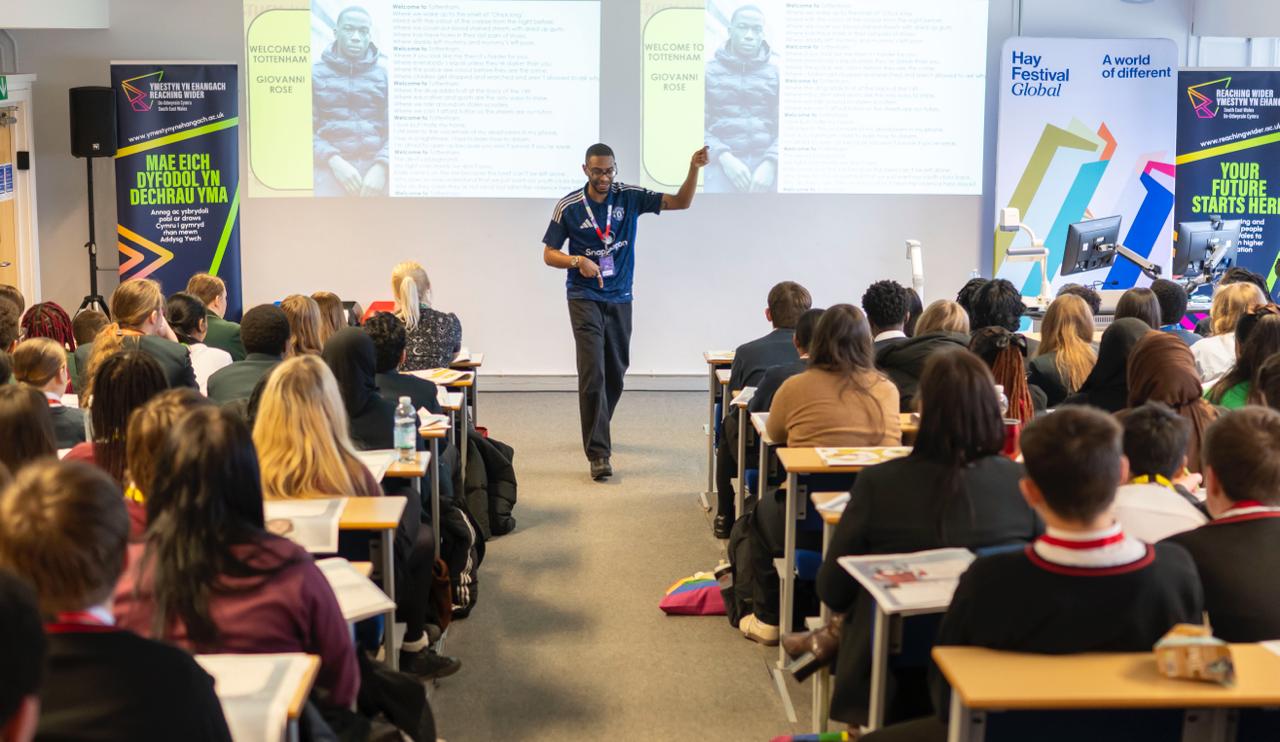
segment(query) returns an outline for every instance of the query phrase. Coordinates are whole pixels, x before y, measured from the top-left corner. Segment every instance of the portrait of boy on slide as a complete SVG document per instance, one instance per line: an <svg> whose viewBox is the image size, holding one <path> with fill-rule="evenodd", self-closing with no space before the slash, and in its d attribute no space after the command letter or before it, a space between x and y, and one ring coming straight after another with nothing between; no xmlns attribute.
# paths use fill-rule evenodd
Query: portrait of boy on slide
<svg viewBox="0 0 1280 742"><path fill-rule="evenodd" d="M380 63L381 52L373 42L373 19L368 10L358 6L346 6L332 20L333 43L324 49L319 60L313 66L313 128L314 169L313 186L315 196L386 196L388 179L388 73ZM329 25L329 16L318 2L313 11L325 25Z"/></svg>
<svg viewBox="0 0 1280 742"><path fill-rule="evenodd" d="M755 192L776 192L779 116L779 72L770 46L765 37L765 14L757 4L739 4L727 20L728 40L715 51L705 70L705 141L710 148L710 163L706 169L704 191L712 193ZM723 3L708 3L708 23L724 24Z"/></svg>

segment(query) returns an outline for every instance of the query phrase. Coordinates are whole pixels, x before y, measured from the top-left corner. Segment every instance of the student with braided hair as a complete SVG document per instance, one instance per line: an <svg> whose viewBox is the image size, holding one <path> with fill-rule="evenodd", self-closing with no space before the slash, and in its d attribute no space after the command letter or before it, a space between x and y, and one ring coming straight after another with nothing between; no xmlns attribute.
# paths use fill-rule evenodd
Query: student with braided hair
<svg viewBox="0 0 1280 742"><path fill-rule="evenodd" d="M1000 326L986 326L973 333L969 348L991 368L996 384L1002 386L1008 401L1007 418L1016 419L1025 424L1031 420L1036 412L1045 408L1045 395L1043 391L1028 384L1024 361L1026 350L1026 340L1024 336L1016 334Z"/></svg>
<svg viewBox="0 0 1280 742"><path fill-rule="evenodd" d="M90 416L92 427L92 441L78 444L67 454L66 459L91 461L108 472L123 489L125 483L127 428L131 413L167 387L163 370L158 362L142 351L126 350L110 355L98 365L92 386L96 390L91 401Z"/></svg>
<svg viewBox="0 0 1280 742"><path fill-rule="evenodd" d="M23 315L21 322L22 337L26 339L35 338L49 338L54 340L68 352L74 352L77 346L71 319L65 310L55 302L43 302L32 305Z"/></svg>
<svg viewBox="0 0 1280 742"><path fill-rule="evenodd" d="M21 343L12 355L13 375L17 381L28 385L42 392L46 399L52 419L57 448L70 448L86 440L83 411L77 408L64 406L62 399L70 378L68 363L69 356L62 345L50 337L29 337Z"/></svg>

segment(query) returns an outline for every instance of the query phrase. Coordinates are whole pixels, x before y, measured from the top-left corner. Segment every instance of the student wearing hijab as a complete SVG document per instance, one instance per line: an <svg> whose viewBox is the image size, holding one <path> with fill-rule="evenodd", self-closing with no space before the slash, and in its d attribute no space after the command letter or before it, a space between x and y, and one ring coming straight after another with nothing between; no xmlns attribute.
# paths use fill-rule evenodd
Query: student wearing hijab
<svg viewBox="0 0 1280 742"><path fill-rule="evenodd" d="M1190 348L1177 337L1164 333L1154 332L1144 336L1135 346L1129 360L1127 375L1129 408L1136 408L1150 401L1162 402L1191 423L1192 431L1187 450L1187 468L1193 472L1199 472L1201 463L1201 444L1206 429L1218 416L1218 410L1201 398L1201 386Z"/></svg>
<svg viewBox="0 0 1280 742"><path fill-rule="evenodd" d="M1128 406L1129 400L1127 374L1128 359L1134 347L1142 337L1153 330L1148 324L1135 318L1126 318L1114 321L1104 332L1100 342L1097 362L1078 392L1066 398L1062 403L1093 406L1109 412L1116 412Z"/></svg>
<svg viewBox="0 0 1280 742"><path fill-rule="evenodd" d="M376 382L376 350L372 338L360 329L347 327L336 332L323 347L322 358L333 372L350 422L350 436L357 448L364 450L394 448L394 416L396 403L382 397ZM419 437L419 450L426 450L423 442Z"/></svg>

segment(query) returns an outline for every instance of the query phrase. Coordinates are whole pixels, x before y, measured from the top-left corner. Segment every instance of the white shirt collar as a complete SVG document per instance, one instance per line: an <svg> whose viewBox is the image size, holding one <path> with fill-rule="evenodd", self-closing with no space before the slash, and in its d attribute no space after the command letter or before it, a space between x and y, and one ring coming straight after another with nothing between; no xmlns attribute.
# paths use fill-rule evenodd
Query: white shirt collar
<svg viewBox="0 0 1280 742"><path fill-rule="evenodd" d="M48 401L57 403L61 405L62 394L47 391L43 393Z"/></svg>
<svg viewBox="0 0 1280 742"><path fill-rule="evenodd" d="M87 609L85 612L92 616L106 626L115 626L115 621L112 610L105 605L100 605Z"/></svg>
<svg viewBox="0 0 1280 742"><path fill-rule="evenodd" d="M878 342L882 340L901 338L906 338L907 336L903 330L887 330L878 334L874 337L873 342Z"/></svg>
<svg viewBox="0 0 1280 742"><path fill-rule="evenodd" d="M1269 513L1280 512L1280 507L1251 504L1252 505L1238 506L1234 507L1225 511L1214 518L1215 521L1233 517L1263 513Z"/></svg>
<svg viewBox="0 0 1280 742"><path fill-rule="evenodd" d="M1048 526L1045 534L1033 544L1033 549L1038 556L1051 563L1069 567L1096 568L1113 567L1132 563L1144 557L1148 547L1140 541L1123 534L1119 521L1108 528L1089 532L1067 532Z"/></svg>

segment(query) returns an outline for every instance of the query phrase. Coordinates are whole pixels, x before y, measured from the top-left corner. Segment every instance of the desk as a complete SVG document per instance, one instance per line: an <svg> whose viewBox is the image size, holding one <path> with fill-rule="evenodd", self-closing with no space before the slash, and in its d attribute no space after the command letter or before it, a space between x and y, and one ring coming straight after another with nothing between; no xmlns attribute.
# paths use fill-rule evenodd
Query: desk
<svg viewBox="0 0 1280 742"><path fill-rule="evenodd" d="M741 517L744 511L745 491L746 486L745 481L746 466L745 462L746 450L746 423L748 402L740 402L734 401L729 403L738 410L737 419L737 447L736 456L737 466L735 496L735 517ZM736 400L741 390L730 390L730 398Z"/></svg>
<svg viewBox="0 0 1280 742"><path fill-rule="evenodd" d="M830 704L830 666L823 666L814 677L812 712L813 720L813 730L818 733L827 732ZM825 561L830 543L836 527L840 520L842 512L818 510L823 525L822 554ZM809 499L816 507L836 498L847 494L847 492L812 492ZM820 600L820 608L817 626L826 626L832 618L830 608Z"/></svg>
<svg viewBox="0 0 1280 742"><path fill-rule="evenodd" d="M757 503L759 503L767 490L767 474L768 454L771 448L776 445L768 434L767 428L768 412L750 413L750 420L753 427L756 431L759 443L758 450L758 468L759 473L757 485Z"/></svg>
<svg viewBox="0 0 1280 742"><path fill-rule="evenodd" d="M709 392L707 443L707 459L708 469L706 490L700 494L701 503L705 511L711 511L710 498L715 494L715 432L718 421L715 414L715 407L722 393L722 386L717 377L716 370L729 368L732 364L735 353L731 351L705 351L703 356L708 368Z"/></svg>
<svg viewBox="0 0 1280 742"><path fill-rule="evenodd" d="M430 447L431 475L431 512L434 552L436 558L440 558L440 492L441 482L439 460L439 441L445 438L449 433L449 427L439 427L427 428L419 428L419 434L423 439L427 440Z"/></svg>
<svg viewBox="0 0 1280 742"><path fill-rule="evenodd" d="M288 708L287 714L290 728L289 739L294 740L298 739L297 722L306 703L317 676L321 663L318 655L306 655L306 667L301 681L294 690Z"/></svg>
<svg viewBox="0 0 1280 742"><path fill-rule="evenodd" d="M915 438L919 431L919 418L918 413L900 413L900 428L904 445L909 445L915 442Z"/></svg>
<svg viewBox="0 0 1280 742"><path fill-rule="evenodd" d="M381 497L352 497L348 499L339 523L339 531L367 530L379 532L381 544L383 590L393 603L396 599L394 576L394 534L407 504L407 498L400 496L385 496ZM384 645L387 656L386 660L391 669L398 669L398 652L395 645L395 614L393 608L386 616L386 625L384 629ZM395 462L388 470L388 476L409 476L417 469L410 470L414 465ZM419 454L419 461L424 469L426 465L423 454Z"/></svg>
<svg viewBox="0 0 1280 742"><path fill-rule="evenodd" d="M1208 683L1165 678L1158 673L1153 653L1095 653L1057 656L1004 652L973 647L933 647L932 657L953 688L948 738L952 742L980 739L973 732L983 724L987 712L1006 710L1161 709L1211 710L1185 722L1183 740L1229 740L1229 709L1280 705L1280 657L1258 644L1231 644L1237 683L1230 688Z"/></svg>
<svg viewBox="0 0 1280 742"><path fill-rule="evenodd" d="M484 365L485 353L471 353L464 359L456 359L450 363L449 369L472 372L472 384L465 388L470 401L472 425L478 423L478 370Z"/></svg>
<svg viewBox="0 0 1280 742"><path fill-rule="evenodd" d="M453 429L453 435L455 443L459 448L462 477L464 482L468 455L467 434L470 428L468 408L466 401L466 389L474 387L474 380L475 374L471 373L465 377L451 384L445 385L449 389L460 389L464 391L452 391L446 394L446 400L441 407L458 415L458 423Z"/></svg>

